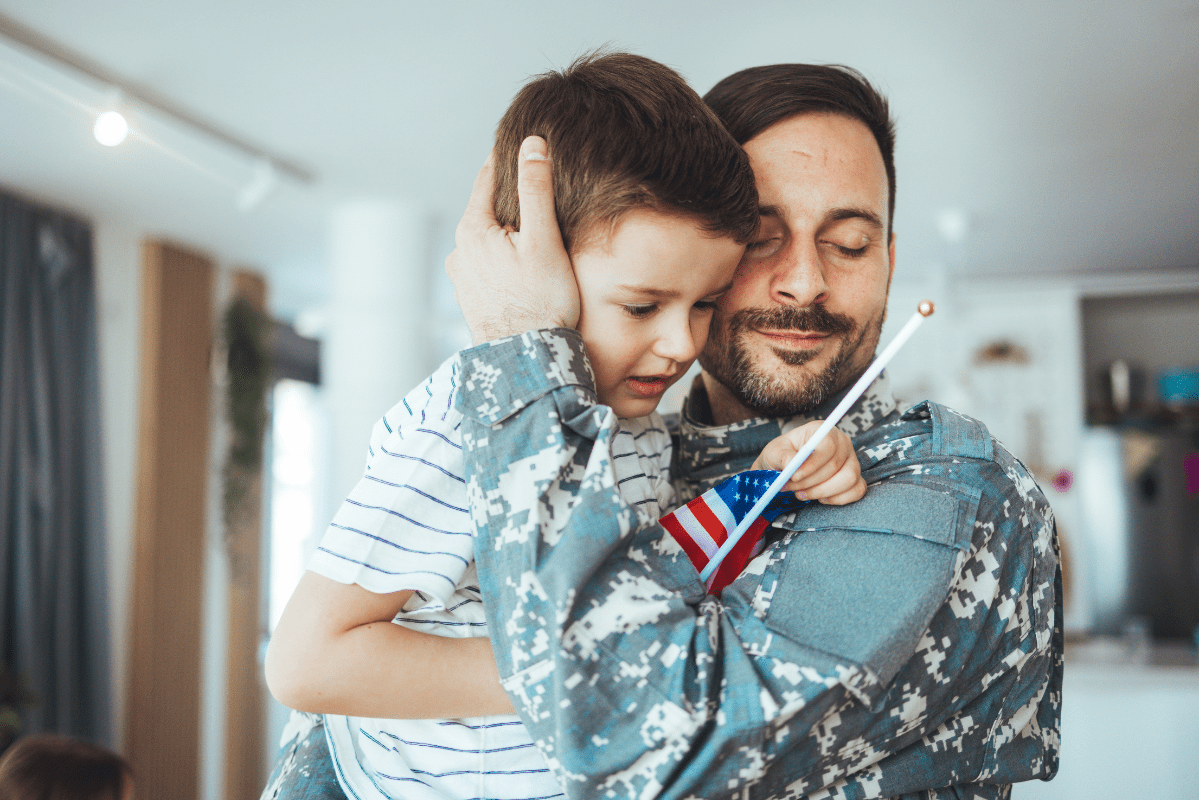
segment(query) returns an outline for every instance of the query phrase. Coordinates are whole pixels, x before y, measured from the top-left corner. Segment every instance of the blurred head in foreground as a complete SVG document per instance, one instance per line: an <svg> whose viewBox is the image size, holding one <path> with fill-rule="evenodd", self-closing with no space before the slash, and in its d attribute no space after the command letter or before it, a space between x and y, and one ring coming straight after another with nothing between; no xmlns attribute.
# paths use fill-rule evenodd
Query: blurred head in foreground
<svg viewBox="0 0 1200 800"><path fill-rule="evenodd" d="M128 764L118 755L86 742L56 735L38 734L19 739L0 759L0 800L134 800L132 773Z"/></svg>

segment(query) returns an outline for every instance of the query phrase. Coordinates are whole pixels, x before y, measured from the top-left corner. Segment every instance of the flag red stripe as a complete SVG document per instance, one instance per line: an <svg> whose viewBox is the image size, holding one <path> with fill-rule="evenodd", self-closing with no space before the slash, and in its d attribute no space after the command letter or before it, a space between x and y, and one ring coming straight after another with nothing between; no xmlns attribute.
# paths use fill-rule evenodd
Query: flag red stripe
<svg viewBox="0 0 1200 800"><path fill-rule="evenodd" d="M728 536L729 531L725 531L725 525L709 508L703 495L687 505L693 515L709 533L718 546L724 543Z"/></svg>
<svg viewBox="0 0 1200 800"><path fill-rule="evenodd" d="M699 573L707 564L709 558L702 548L696 543L688 532L679 523L674 513L671 513L659 520L664 527L681 546Z"/></svg>
<svg viewBox="0 0 1200 800"><path fill-rule="evenodd" d="M708 589L709 593L717 593L734 581L741 573L750 559L751 552L760 539L768 523L763 517L759 517L750 527L725 558L710 581Z"/></svg>

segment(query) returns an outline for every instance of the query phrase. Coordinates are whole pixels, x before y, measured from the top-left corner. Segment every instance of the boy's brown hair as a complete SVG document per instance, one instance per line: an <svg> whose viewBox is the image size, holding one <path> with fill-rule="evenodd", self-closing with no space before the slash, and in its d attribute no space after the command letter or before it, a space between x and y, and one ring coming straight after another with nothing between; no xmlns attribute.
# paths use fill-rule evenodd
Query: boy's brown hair
<svg viewBox="0 0 1200 800"><path fill-rule="evenodd" d="M758 226L758 207L753 175L746 155L709 108L675 71L650 59L627 53L594 53L578 58L568 69L540 74L520 90L497 127L495 150L496 180L493 200L499 225L519 230L520 219L517 189L517 163L521 141L534 134L545 139L549 149L558 222L568 253L583 245L591 234L611 230L623 214L638 207L696 219L706 231L746 243Z"/></svg>

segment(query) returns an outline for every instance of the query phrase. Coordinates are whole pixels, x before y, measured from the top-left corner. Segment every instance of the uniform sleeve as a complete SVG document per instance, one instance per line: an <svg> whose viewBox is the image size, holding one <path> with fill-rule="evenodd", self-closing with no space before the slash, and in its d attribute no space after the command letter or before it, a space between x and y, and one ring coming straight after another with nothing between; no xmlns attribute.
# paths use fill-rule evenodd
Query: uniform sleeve
<svg viewBox="0 0 1200 800"><path fill-rule="evenodd" d="M458 368L452 359L397 404L374 428L366 471L335 514L308 566L311 570L344 584L356 583L375 593L418 590L445 606L472 561L472 544L460 439L461 415L454 407Z"/></svg>
<svg viewBox="0 0 1200 800"><path fill-rule="evenodd" d="M989 605L986 581L976 581L979 607L951 607L945 596L972 551L981 499L933 488L921 497L952 495L936 507L954 529L924 541L919 534L858 554L842 532L855 538L888 532L865 530L853 520L824 522L833 535L810 538L841 579L804 585L813 575L801 546L809 532L799 530L761 556L721 599L708 596L686 557L656 551L665 534L660 525L641 525L616 488L609 447L617 425L611 410L596 403L581 341L574 331L538 331L464 352L459 406L464 412L464 453L481 583L500 679L523 720L571 797L712 798L743 792L749 797L799 796L865 778L867 797L881 790L966 784L983 772L996 709L972 708L976 721L954 722L982 690L963 693L960 674L986 680L1003 697L1013 670L962 656L980 634L1013 627ZM855 608L854 590L870 587L855 575L889 551L913 563L897 567L871 599L875 609L901 603L874 619ZM949 741L971 750L965 758L949 758L927 783L918 768ZM922 638L939 612L948 615L947 630L967 637L961 646ZM1032 666L1024 675L1023 699L1036 708L1041 696ZM889 518L915 526L923 511L906 492L907 507ZM838 623L842 610L867 631L859 638ZM863 640L862 651L848 654L833 645ZM912 649L900 660L890 651L898 643ZM887 591L908 582L920 582L916 591ZM1029 738L1024 728L1009 730L1008 739ZM891 759L898 767L886 775L879 770ZM1017 714L1012 724L1018 728L1031 717Z"/></svg>

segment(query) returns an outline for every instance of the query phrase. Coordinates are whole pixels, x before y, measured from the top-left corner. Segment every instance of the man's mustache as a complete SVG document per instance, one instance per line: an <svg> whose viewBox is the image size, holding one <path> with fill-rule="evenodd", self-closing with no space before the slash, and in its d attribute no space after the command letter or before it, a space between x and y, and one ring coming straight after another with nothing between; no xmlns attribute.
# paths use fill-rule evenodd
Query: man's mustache
<svg viewBox="0 0 1200 800"><path fill-rule="evenodd" d="M748 308L737 312L731 317L729 328L731 332L749 329L764 331L770 330L807 332L831 334L849 334L857 328L857 324L850 316L829 311L822 304L806 307L777 306L772 308Z"/></svg>

